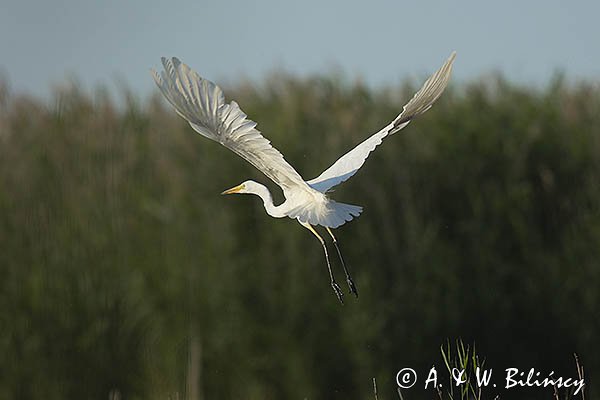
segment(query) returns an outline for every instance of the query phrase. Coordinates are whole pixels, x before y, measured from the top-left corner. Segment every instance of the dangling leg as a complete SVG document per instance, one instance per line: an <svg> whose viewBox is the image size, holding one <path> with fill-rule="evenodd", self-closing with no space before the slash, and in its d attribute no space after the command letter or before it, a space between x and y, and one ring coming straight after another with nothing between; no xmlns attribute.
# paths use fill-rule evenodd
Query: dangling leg
<svg viewBox="0 0 600 400"><path fill-rule="evenodd" d="M330 278L331 285L339 301L343 304L343 294L340 287L336 282L334 277L332 271L326 246L325 242L322 238L314 229L310 224L301 222L299 220L299 223L313 233L317 237L321 244L324 250L328 270Z"/></svg>
<svg viewBox="0 0 600 400"><path fill-rule="evenodd" d="M326 227L326 229L330 235L332 239L343 267L347 282L348 285L351 293L353 293L358 299L358 292L356 287L352 279L344 261L340 250L338 246L337 241L330 228Z"/></svg>

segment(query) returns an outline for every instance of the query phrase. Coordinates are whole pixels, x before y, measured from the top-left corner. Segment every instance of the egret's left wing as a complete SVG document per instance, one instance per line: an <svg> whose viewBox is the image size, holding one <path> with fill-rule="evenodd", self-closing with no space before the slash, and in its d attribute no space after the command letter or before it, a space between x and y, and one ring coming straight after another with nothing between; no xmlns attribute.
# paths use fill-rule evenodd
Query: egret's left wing
<svg viewBox="0 0 600 400"><path fill-rule="evenodd" d="M152 70L154 80L166 98L180 115L189 122L192 128L202 135L221 144L231 150L250 163L285 190L293 188L304 188L309 189L306 183L298 173L256 128L256 123L248 119L246 115L234 100L227 104L220 88L212 82L202 78L194 71L176 58L168 59L162 58L164 69L160 74Z"/></svg>
<svg viewBox="0 0 600 400"><path fill-rule="evenodd" d="M362 166L371 152L382 142L384 138L397 132L409 124L413 118L427 111L441 95L445 89L450 78L453 62L457 53L453 52L443 66L425 82L423 86L403 108L402 113L398 115L396 119L378 132L374 134L340 158L331 166L317 177L307 182L313 188L323 193L353 176Z"/></svg>

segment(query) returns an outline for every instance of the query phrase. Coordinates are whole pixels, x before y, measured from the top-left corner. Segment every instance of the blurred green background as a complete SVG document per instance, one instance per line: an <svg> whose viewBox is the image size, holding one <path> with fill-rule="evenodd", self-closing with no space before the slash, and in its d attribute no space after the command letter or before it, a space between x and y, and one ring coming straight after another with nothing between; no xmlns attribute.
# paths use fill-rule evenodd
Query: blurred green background
<svg viewBox="0 0 600 400"><path fill-rule="evenodd" d="M511 366L576 377L575 352L585 368L589 399L600 390L594 379L600 372L600 89L595 82L565 83L560 76L538 88L514 85L499 76L450 87L433 108L375 151L360 172L332 195L337 200L366 207L361 217L335 232L361 294L358 301L347 295L342 307L331 290L320 244L293 220L268 218L258 197L218 195L221 191L250 178L267 184L280 202L283 198L278 188L232 152L199 136L158 97L140 98L125 88L117 99L101 88L90 93L68 85L55 92L50 102L10 92L5 81L0 92L0 399L373 399L372 377L377 379L379 399L397 399L395 377L400 368L413 367L420 373L420 386L404 393L405 399L434 398L434 392L422 390L423 373L433 365L443 371L440 346L459 338L476 346L478 354L498 373ZM227 88L226 97L235 99L307 180L317 175L342 154L395 117L419 83L377 90L335 75L298 78L278 72L258 85L241 84ZM522 391L488 390L489 398L552 398L552 389ZM339 263L333 266L341 284L343 277Z"/></svg>

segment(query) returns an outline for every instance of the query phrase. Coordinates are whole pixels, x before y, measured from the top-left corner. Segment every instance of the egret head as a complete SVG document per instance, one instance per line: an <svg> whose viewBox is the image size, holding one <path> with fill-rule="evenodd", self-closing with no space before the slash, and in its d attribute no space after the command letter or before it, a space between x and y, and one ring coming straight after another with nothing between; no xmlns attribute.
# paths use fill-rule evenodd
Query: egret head
<svg viewBox="0 0 600 400"><path fill-rule="evenodd" d="M221 193L222 195L231 194L255 194L264 186L252 180L249 180L244 182L239 185L227 190L226 190Z"/></svg>
<svg viewBox="0 0 600 400"><path fill-rule="evenodd" d="M274 217L281 218L286 214L274 206L272 198L270 193L266 186L251 180L248 180L237 186L222 192L222 194L253 194L261 198L263 202L266 212L270 215Z"/></svg>

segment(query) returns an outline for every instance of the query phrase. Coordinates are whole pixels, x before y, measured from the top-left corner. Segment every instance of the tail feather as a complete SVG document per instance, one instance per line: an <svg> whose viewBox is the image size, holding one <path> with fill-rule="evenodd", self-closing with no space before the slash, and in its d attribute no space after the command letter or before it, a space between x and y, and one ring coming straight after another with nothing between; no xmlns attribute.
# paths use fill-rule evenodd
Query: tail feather
<svg viewBox="0 0 600 400"><path fill-rule="evenodd" d="M330 200L324 212L313 207L301 207L290 211L288 215L291 218L295 218L304 223L308 223L312 225L319 225L331 228L336 228L346 223L359 216L362 211L362 207L343 203L340 203Z"/></svg>
<svg viewBox="0 0 600 400"><path fill-rule="evenodd" d="M335 228L344 224L345 223L350 221L361 214L362 210L362 207L348 204L344 203L340 203L332 201L331 205L334 210L334 214L337 219L335 226L328 226L334 228Z"/></svg>

